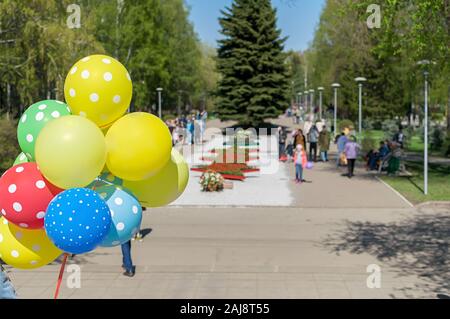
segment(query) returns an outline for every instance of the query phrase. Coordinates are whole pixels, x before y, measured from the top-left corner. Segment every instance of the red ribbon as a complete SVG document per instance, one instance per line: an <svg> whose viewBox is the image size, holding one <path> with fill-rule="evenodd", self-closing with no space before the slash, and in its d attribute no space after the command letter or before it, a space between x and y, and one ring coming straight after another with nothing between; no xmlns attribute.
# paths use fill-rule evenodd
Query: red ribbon
<svg viewBox="0 0 450 319"><path fill-rule="evenodd" d="M68 255L69 254L65 253L63 259L60 270L58 279L55 293L54 298L55 300L58 299L59 292L62 281L65 268L66 263L67 261Z"/></svg>

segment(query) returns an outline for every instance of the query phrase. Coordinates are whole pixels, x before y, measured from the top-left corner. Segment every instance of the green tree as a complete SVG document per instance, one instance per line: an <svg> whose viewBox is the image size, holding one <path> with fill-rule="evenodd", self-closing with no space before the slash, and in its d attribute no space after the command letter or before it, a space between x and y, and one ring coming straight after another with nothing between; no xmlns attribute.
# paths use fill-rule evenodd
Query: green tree
<svg viewBox="0 0 450 319"><path fill-rule="evenodd" d="M18 117L26 107L35 102L47 98L63 99L63 84L68 70L75 62L86 55L102 53L116 57L126 66L132 76L134 88L133 110L150 110L157 100L156 88L164 87L164 110L175 111L178 100L178 93L181 89L186 103L200 105L203 100L204 92L208 92L201 65L203 57L201 45L188 18L189 11L183 0L118 0L114 1L94 0L80 0L76 2L81 8L81 29L70 29L66 23L68 17L67 6L74 2L70 0L2 0L0 6L0 112L12 117Z"/></svg>
<svg viewBox="0 0 450 319"><path fill-rule="evenodd" d="M19 0L5 0L0 3L0 75L0 102L1 110L9 116L16 117L20 115L24 108L40 100L50 98L63 99L63 84L69 68L77 59L91 52L102 52L103 48L96 41L92 34L91 26L88 21L84 21L84 27L80 29L69 29L66 24L67 15L66 10L67 6L72 1L40 0L33 1Z"/></svg>
<svg viewBox="0 0 450 319"><path fill-rule="evenodd" d="M291 101L296 102L298 97L298 93L302 93L306 90L305 83L305 67L304 56L301 52L289 51L287 55L286 63L290 81L291 91Z"/></svg>
<svg viewBox="0 0 450 319"><path fill-rule="evenodd" d="M16 130L17 122L15 121L9 120L2 117L0 120L0 172L0 176L5 171L11 167L15 159L19 153L19 146L16 137Z"/></svg>
<svg viewBox="0 0 450 319"><path fill-rule="evenodd" d="M448 77L449 71L449 31L448 27L449 17L449 0L413 0L409 1L393 0L383 0L377 3L382 7L382 23L380 29L369 29L366 22L369 15L366 11L372 0L353 1L349 0L327 0L311 47L308 51L308 64L314 85L325 85L335 81L341 83L339 110L339 116L355 120L357 116L357 88L354 78L361 75L369 79L365 85L364 108L364 118L382 119L396 116L405 117L414 105L417 114L423 104L423 76L416 65L419 60L427 59L436 62L430 73L431 85L431 103L433 114L440 112L443 116L440 105L448 105L449 91ZM326 94L326 100L330 99L331 89Z"/></svg>
<svg viewBox="0 0 450 319"><path fill-rule="evenodd" d="M150 111L152 106L157 103L156 88L163 87L164 108L170 108L171 111L176 110L180 91L184 92L182 96L190 101L200 100L199 96L204 90L201 80L201 70L200 66L202 57L201 45L188 18L189 11L182 0L151 0L141 1L136 0L124 1L122 6L118 6L117 2L97 0L98 4L96 11L97 28L95 33L99 42L103 44L107 52L122 61L129 71L133 81L134 91L134 109Z"/></svg>
<svg viewBox="0 0 450 319"><path fill-rule="evenodd" d="M245 125L258 126L264 123L265 119L275 117L281 114L288 105L289 97L289 91L288 76L285 63L285 56L283 52L285 39L281 37L281 32L276 25L276 11L272 6L270 0L235 0L231 6L222 12L223 17L218 20L222 28L221 32L224 38L219 41L218 58L218 69L222 77L219 82L217 93L217 111L222 120L236 120Z"/></svg>

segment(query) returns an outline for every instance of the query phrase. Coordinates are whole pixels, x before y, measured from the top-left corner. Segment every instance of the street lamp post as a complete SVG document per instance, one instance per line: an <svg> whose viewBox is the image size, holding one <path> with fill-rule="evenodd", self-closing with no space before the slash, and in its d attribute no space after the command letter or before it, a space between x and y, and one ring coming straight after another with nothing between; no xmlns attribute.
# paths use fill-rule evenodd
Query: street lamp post
<svg viewBox="0 0 450 319"><path fill-rule="evenodd" d="M305 112L309 111L308 110L308 97L309 91L305 91L304 94Z"/></svg>
<svg viewBox="0 0 450 319"><path fill-rule="evenodd" d="M358 125L359 129L358 130L359 136L361 139L362 129L362 95L363 83L367 81L367 79L363 77L358 77L354 80L358 83L359 91L359 106L358 121Z"/></svg>
<svg viewBox="0 0 450 319"><path fill-rule="evenodd" d="M428 196L428 80L429 72L425 71L424 74L425 81L424 96L425 101L424 106L424 118L425 116L424 125L424 146L425 144L424 151L424 194Z"/></svg>
<svg viewBox="0 0 450 319"><path fill-rule="evenodd" d="M331 85L334 90L334 136L338 135L337 134L337 113L338 95L337 97L338 89L342 86L338 83L335 83Z"/></svg>
<svg viewBox="0 0 450 319"><path fill-rule="evenodd" d="M309 91L309 100L311 105L310 108L310 115L309 119L313 122L314 122L314 90L312 89L310 90Z"/></svg>
<svg viewBox="0 0 450 319"><path fill-rule="evenodd" d="M158 115L161 120L162 118L162 93L163 89L161 88L157 88L158 96Z"/></svg>
<svg viewBox="0 0 450 319"><path fill-rule="evenodd" d="M318 89L319 93L319 119L322 120L322 116L323 100L323 93L324 89L323 87L319 87Z"/></svg>
<svg viewBox="0 0 450 319"><path fill-rule="evenodd" d="M300 118L302 115L301 110L302 94L303 93L299 92L297 94L297 106L298 114L300 114L300 117L297 117L297 115L293 115L295 116L295 123L300 124Z"/></svg>
<svg viewBox="0 0 450 319"><path fill-rule="evenodd" d="M417 63L418 65L423 66L424 70L424 108L424 194L428 196L428 80L429 74L428 69L430 64L436 64L435 62L427 60L422 60Z"/></svg>
<svg viewBox="0 0 450 319"><path fill-rule="evenodd" d="M182 90L178 90L178 99L177 112L178 116L181 116L181 96L183 92Z"/></svg>

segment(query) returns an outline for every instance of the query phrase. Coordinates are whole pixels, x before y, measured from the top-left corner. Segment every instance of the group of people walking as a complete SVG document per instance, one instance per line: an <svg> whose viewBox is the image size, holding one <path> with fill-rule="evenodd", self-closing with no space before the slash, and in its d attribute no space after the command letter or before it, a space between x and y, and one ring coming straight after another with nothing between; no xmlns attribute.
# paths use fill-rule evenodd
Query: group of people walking
<svg viewBox="0 0 450 319"><path fill-rule="evenodd" d="M299 184L306 181L303 177L303 171L308 165L308 163L313 163L318 161L318 152L320 152L320 159L324 162L328 161L328 154L330 147L331 135L325 124L319 131L318 125L313 124L305 135L302 129L295 129L289 137L284 128L280 127L278 128L279 150L279 159L282 161L293 161L295 165L295 169L296 173L295 182Z"/></svg>
<svg viewBox="0 0 450 319"><path fill-rule="evenodd" d="M303 150L308 153L306 158L310 162L317 162L318 158L318 152L320 152L320 157L323 162L328 162L328 154L330 147L331 135L326 126L324 125L320 131L316 125L312 125L305 137L305 135L302 129L295 129L289 138L286 131L283 127L279 127L279 154L280 160L284 159L289 160L293 158L295 154L294 153L298 145L301 145ZM307 146L309 143L309 152Z"/></svg>
<svg viewBox="0 0 450 319"><path fill-rule="evenodd" d="M172 136L173 145L182 144L180 145L188 144L186 145L198 144L202 144L205 138L206 124L208 114L206 110L202 111L196 111L191 114L181 116L173 120L166 121L166 125L168 126Z"/></svg>
<svg viewBox="0 0 450 319"><path fill-rule="evenodd" d="M317 124L312 124L305 136L303 129L295 129L289 137L284 128L278 127L279 149L279 156L281 161L293 161L295 166L295 182L300 183L305 182L303 175L304 170L308 165L312 166L314 162L318 162L318 154L322 162L329 162L329 153L331 142L331 134L326 125L322 125L320 130ZM344 132L336 137L335 142L337 149L337 156L336 163L337 167L343 166L347 166L347 173L344 175L351 179L354 175L355 167L356 162L362 147L358 144L355 136L349 136L349 133Z"/></svg>

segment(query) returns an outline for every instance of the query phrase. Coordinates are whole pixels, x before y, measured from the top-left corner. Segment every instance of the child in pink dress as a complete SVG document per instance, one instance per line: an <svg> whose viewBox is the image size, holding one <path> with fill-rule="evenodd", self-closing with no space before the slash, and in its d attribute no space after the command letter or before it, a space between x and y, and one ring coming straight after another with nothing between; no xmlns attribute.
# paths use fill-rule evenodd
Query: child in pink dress
<svg viewBox="0 0 450 319"><path fill-rule="evenodd" d="M296 176L295 181L297 184L301 183L305 181L303 178L303 169L306 167L307 163L307 157L302 145L298 144L295 150L294 155L295 172Z"/></svg>

